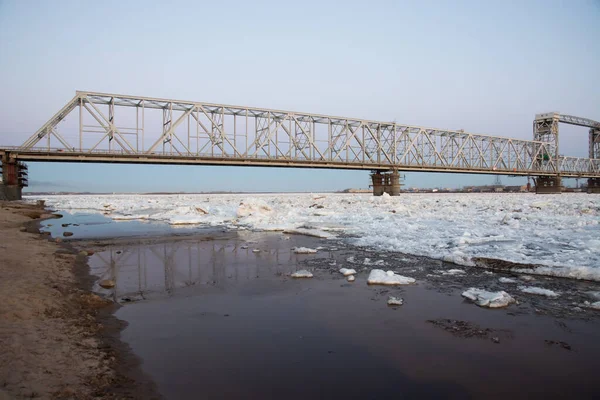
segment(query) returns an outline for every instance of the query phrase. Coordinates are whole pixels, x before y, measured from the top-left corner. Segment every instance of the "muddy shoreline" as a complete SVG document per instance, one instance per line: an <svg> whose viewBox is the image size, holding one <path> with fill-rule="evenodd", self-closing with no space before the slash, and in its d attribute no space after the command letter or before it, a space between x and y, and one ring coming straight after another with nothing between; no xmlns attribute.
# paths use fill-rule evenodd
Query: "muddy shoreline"
<svg viewBox="0 0 600 400"><path fill-rule="evenodd" d="M58 217L38 205L16 202L0 202L1 241L3 256L0 265L1 288L0 293L0 314L3 322L0 332L0 353L3 361L0 367L0 398L14 399L27 398L80 399L104 398L135 399L160 398L153 383L141 371L139 360L119 338L126 324L113 316L120 306L95 295L91 291L95 278L90 275L86 257L74 243L53 240L46 234L40 234L41 221Z"/></svg>

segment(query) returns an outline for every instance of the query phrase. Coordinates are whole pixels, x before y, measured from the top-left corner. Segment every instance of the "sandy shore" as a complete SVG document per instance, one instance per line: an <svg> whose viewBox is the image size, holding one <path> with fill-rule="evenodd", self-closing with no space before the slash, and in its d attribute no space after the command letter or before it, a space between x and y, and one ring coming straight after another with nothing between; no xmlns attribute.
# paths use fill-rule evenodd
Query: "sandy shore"
<svg viewBox="0 0 600 400"><path fill-rule="evenodd" d="M85 264L88 257L65 245L53 242L37 232L37 223L40 219L52 217L42 209L20 203L0 202L0 360L0 399L25 398L137 398L135 389L128 388L133 381L123 375L117 367L121 353L118 342L111 338L119 328L111 314L112 303L86 290L87 268Z"/></svg>

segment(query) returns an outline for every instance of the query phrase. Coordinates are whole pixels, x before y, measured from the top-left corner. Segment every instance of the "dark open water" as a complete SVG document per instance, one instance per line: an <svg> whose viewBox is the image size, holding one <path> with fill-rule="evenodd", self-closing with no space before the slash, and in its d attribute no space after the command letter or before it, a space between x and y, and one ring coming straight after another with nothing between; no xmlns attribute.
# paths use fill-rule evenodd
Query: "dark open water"
<svg viewBox="0 0 600 400"><path fill-rule="evenodd" d="M394 288L366 285L367 271L360 271L354 284L333 271L358 251L335 241L275 233L220 232L216 230L174 240L148 239L128 240L126 245L115 240L90 258L91 271L101 279L116 279L115 289L95 289L123 304L115 316L129 323L121 337L143 361L142 368L156 383L159 391L168 399L260 399L357 398L375 399L400 398L598 398L600 391L597 375L600 365L600 325L597 318L570 318L531 311L538 307L523 297L522 304L499 310L482 309L461 299L461 284L430 283L419 278L416 285ZM441 319L462 320L492 331L483 338L454 335L426 321ZM290 272L309 267L316 276L305 281L288 278ZM129 223L119 225L118 237L139 234L139 224ZM290 249L296 246L325 247L315 255L295 255ZM439 263L412 260L407 268L440 269ZM385 304L389 295L404 297L405 305L393 309ZM110 237L112 227L108 224L99 236ZM169 231L165 226L155 226L146 232ZM86 237L92 237L96 228L87 225ZM566 342L571 350L545 341ZM335 259L338 265L327 267Z"/></svg>

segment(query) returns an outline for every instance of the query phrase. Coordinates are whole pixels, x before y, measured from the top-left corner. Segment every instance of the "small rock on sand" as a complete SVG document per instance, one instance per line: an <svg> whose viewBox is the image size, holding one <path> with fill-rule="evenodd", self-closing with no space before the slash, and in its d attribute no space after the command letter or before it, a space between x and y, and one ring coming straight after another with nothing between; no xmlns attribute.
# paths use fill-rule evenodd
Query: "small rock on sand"
<svg viewBox="0 0 600 400"><path fill-rule="evenodd" d="M63 234L63 236L68 237L73 236L73 233L68 231L65 231Z"/></svg>
<svg viewBox="0 0 600 400"><path fill-rule="evenodd" d="M101 280L99 283L100 286L107 289L113 288L115 285L115 281L113 280Z"/></svg>

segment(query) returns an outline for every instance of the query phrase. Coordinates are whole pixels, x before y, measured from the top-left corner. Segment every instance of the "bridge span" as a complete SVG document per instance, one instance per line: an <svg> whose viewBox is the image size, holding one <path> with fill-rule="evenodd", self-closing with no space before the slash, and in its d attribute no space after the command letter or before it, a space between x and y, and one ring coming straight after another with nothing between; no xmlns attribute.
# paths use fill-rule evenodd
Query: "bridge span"
<svg viewBox="0 0 600 400"><path fill-rule="evenodd" d="M537 192L560 192L562 177L588 178L589 192L600 192L600 123L589 119L555 113L537 114L533 124L533 141L469 133L462 130L436 129L397 123L259 108L104 93L78 91L72 99L19 147L0 146L4 192L11 198L20 198L21 188L27 185L27 170L24 162L76 162L262 166L372 170L373 194L399 194L400 186L398 171L417 171L535 176ZM589 158L567 157L559 153L559 123L589 127Z"/></svg>

